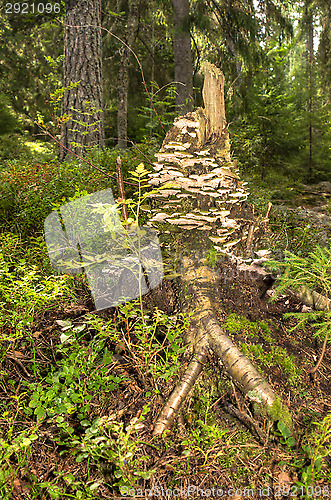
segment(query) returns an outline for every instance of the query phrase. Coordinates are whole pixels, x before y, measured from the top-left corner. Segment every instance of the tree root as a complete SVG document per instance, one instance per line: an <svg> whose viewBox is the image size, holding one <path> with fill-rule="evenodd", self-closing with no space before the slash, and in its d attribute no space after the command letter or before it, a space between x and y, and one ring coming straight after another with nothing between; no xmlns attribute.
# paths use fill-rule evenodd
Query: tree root
<svg viewBox="0 0 331 500"><path fill-rule="evenodd" d="M325 352L328 339L328 334L326 334L325 337L323 344L321 353L317 363L308 373L312 375L314 375L318 369L321 364L324 357Z"/></svg>
<svg viewBox="0 0 331 500"><path fill-rule="evenodd" d="M325 311L329 311L331 307L331 300L327 297L322 295L315 291L310 290L307 286L302 286L300 290L296 292L300 299L308 306L316 310ZM323 344L320 356L316 364L308 373L314 377L323 360L325 354L328 338L328 334L326 334Z"/></svg>
<svg viewBox="0 0 331 500"><path fill-rule="evenodd" d="M193 387L203 367L207 354L207 349L210 348L221 362L229 376L240 389L250 400L265 409L268 416L273 421L282 420L288 428L293 427L289 411L272 389L268 383L259 373L252 364L223 332L215 316L211 302L208 296L208 287L213 281L213 272L206 266L202 264L195 268L194 262L188 258L184 258L181 281L185 294L189 293L191 306L195 304L195 311L194 320L199 326L195 333L203 336L195 345L195 355L185 372L180 382L174 390L155 423L153 435L159 435L171 426L180 407Z"/></svg>
<svg viewBox="0 0 331 500"><path fill-rule="evenodd" d="M183 375L180 381L172 393L169 399L163 408L154 426L153 435L161 435L165 430L170 428L182 404L185 400L193 387L203 369L203 365L207 357L207 342L203 341L199 346L195 355Z"/></svg>

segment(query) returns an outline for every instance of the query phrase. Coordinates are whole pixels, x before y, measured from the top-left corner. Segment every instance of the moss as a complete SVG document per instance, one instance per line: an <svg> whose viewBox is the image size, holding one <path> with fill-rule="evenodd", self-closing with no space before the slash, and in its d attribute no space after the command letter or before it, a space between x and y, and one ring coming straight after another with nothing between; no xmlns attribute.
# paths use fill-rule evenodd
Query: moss
<svg viewBox="0 0 331 500"><path fill-rule="evenodd" d="M275 422L279 421L283 422L285 426L291 430L293 425L290 413L287 407L282 403L281 399L277 395L271 406L264 405L261 400L261 396L258 392L253 390L248 392L247 394L251 399L255 397L255 401L252 401L253 404L254 414L259 415L263 414L266 411L270 419Z"/></svg>
<svg viewBox="0 0 331 500"><path fill-rule="evenodd" d="M270 417L271 417L273 421L280 421L284 423L287 428L292 429L293 425L290 413L288 409L285 405L283 405L281 400L278 396L276 398L272 405L268 409L268 413Z"/></svg>
<svg viewBox="0 0 331 500"><path fill-rule="evenodd" d="M240 333L246 338L260 338L264 339L267 343L274 343L275 341L272 337L272 333L266 321L263 320L259 322L252 322L243 316L234 313L229 315L226 320L226 327L227 331L231 334L236 334Z"/></svg>
<svg viewBox="0 0 331 500"><path fill-rule="evenodd" d="M276 343L272 337L272 333L267 322L263 320L259 322L252 322L243 316L235 314L230 314L226 320L226 330L231 334L240 334L245 340L245 342L239 342L239 347L243 354L254 361L256 360L263 364L265 368L278 367L287 378L288 383L292 386L300 386L302 370L296 365L296 361L293 355L289 355L286 349L278 346L270 345Z"/></svg>

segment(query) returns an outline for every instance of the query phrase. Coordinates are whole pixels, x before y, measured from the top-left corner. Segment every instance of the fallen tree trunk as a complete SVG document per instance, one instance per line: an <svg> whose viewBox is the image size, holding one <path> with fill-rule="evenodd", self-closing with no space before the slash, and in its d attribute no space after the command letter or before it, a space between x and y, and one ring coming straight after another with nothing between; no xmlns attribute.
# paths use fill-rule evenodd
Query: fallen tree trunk
<svg viewBox="0 0 331 500"><path fill-rule="evenodd" d="M166 136L150 177L150 184L159 190L151 194L153 202L153 215L149 224L159 229L163 247L168 249L170 260L180 262L180 294L186 309L194 310L193 321L193 334L187 340L194 352L193 359L163 409L154 427L153 435L158 435L171 426L177 412L192 388L202 370L208 350L212 350L224 367L227 373L249 399L265 409L272 421L282 420L289 429L292 425L289 411L262 376L224 333L217 322L210 298L210 289L213 285L214 275L206 264L206 255L212 249L220 254L227 254L239 243L251 238L250 231L254 218L252 214L242 217L243 203L248 195L231 158L229 138L226 125L224 102L224 77L220 70L207 62L204 67L205 79L203 94L205 108L178 118Z"/></svg>
<svg viewBox="0 0 331 500"><path fill-rule="evenodd" d="M300 289L295 291L294 293L297 294L300 299L304 303L308 306L316 310L323 311L329 311L331 308L331 300L328 298L315 291L310 290L307 286L302 286Z"/></svg>

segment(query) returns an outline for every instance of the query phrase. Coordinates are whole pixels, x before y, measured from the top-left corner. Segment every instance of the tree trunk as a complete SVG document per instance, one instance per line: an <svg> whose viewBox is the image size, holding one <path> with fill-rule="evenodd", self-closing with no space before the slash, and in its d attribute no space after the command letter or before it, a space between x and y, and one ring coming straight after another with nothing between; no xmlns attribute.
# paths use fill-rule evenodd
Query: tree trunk
<svg viewBox="0 0 331 500"><path fill-rule="evenodd" d="M305 14L307 26L306 54L307 64L307 89L308 91L307 108L309 120L308 126L309 132L309 165L308 169L309 177L311 178L313 174L313 125L312 121L313 105L313 95L314 91L313 78L313 62L314 58L313 37L313 14L311 10L306 3L305 10Z"/></svg>
<svg viewBox="0 0 331 500"><path fill-rule="evenodd" d="M212 293L217 276L206 264L206 256L212 244L217 252L226 253L249 235L248 227L244 232L242 225L243 202L247 199L247 194L231 159L229 139L226 124L224 104L224 77L220 70L207 62L204 66L205 79L203 93L205 108L178 118L166 136L149 182L160 189L149 196L158 204L152 210L153 216L148 223L159 229L166 247L172 248L171 260L180 260L180 274L179 291L185 309L193 312L193 333L186 340L189 346L186 352L194 350L196 361L192 361L154 426L154 434L160 434L171 425L177 411L192 387L202 369L202 364L208 348L212 350L223 365L225 370L249 400L261 405L272 420L281 420L291 428L291 419L288 409L283 405L270 386L257 371L251 363L222 331L216 319L212 304ZM174 256L174 248L181 248L181 255Z"/></svg>
<svg viewBox="0 0 331 500"><path fill-rule="evenodd" d="M84 151L84 147L95 146L104 147L103 99L102 82L101 16L101 0L66 0L65 5L66 9L64 43L64 85L65 89L62 104L61 146L59 153L59 158L62 162L68 152L67 148L80 156Z"/></svg>
<svg viewBox="0 0 331 500"><path fill-rule="evenodd" d="M175 71L176 93L176 110L178 114L185 114L193 109L193 72L191 46L189 16L189 8L190 10L189 0L173 0L174 14L174 59Z"/></svg>
<svg viewBox="0 0 331 500"><path fill-rule="evenodd" d="M139 22L139 6L137 0L129 0L129 8L126 32L124 39L125 45L122 46L120 50L121 57L118 78L118 104L117 123L118 145L119 148L123 149L127 147L127 114L128 100L129 78L130 49L135 39Z"/></svg>

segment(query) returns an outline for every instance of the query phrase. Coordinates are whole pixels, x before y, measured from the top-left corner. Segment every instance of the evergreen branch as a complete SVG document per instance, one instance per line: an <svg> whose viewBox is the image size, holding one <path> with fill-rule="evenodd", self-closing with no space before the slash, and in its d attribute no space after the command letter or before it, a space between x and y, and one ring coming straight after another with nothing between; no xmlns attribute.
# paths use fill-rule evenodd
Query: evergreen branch
<svg viewBox="0 0 331 500"><path fill-rule="evenodd" d="M289 288L296 289L309 286L317 287L323 290L326 298L326 310L307 313L286 313L283 318L294 317L298 320L297 325L289 330L291 332L300 327L304 327L309 322L323 321L314 324L316 330L314 336L320 338L324 338L322 349L318 360L315 366L308 373L315 374L322 362L325 353L331 330L331 313L329 309L329 296L331 293L331 276L330 272L331 256L331 251L327 248L316 246L316 248L305 257L300 257L290 252L286 252L286 262L269 261L265 264L272 269L285 269L284 273L281 275L275 295L272 299L275 300L281 292Z"/></svg>

